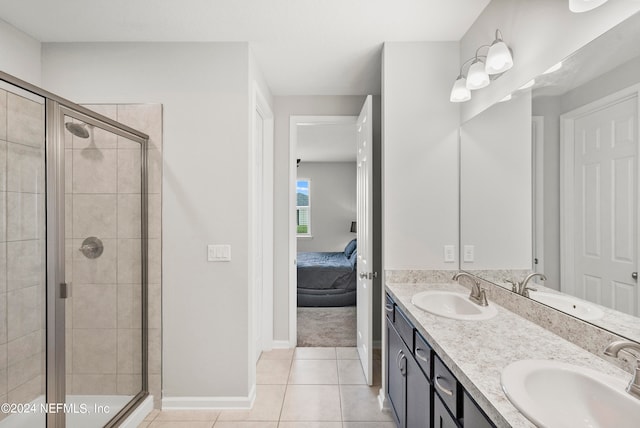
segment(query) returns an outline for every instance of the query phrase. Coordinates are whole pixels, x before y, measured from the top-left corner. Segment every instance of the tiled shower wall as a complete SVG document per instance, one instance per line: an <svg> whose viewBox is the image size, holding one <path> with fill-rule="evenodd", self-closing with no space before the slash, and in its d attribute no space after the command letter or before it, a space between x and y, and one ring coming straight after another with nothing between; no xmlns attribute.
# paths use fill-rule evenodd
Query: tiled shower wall
<svg viewBox="0 0 640 428"><path fill-rule="evenodd" d="M141 335L140 268L141 264L140 199L140 153L138 144L95 128L91 139L80 139L66 132L66 200L67 276L72 282L71 310L67 311L67 387L70 394L133 395L139 391L141 383ZM87 105L90 109L148 134L150 138L148 149L149 168L148 181L149 242L148 251L149 308L148 353L149 387L159 408L161 389L161 217L162 105ZM98 259L87 259L78 249L89 235L99 237L104 245L104 253Z"/></svg>
<svg viewBox="0 0 640 428"><path fill-rule="evenodd" d="M45 312L44 308L45 286L44 259L46 240L45 217L44 124L44 105L40 103L0 89L0 402L27 403L45 392L45 372Z"/></svg>

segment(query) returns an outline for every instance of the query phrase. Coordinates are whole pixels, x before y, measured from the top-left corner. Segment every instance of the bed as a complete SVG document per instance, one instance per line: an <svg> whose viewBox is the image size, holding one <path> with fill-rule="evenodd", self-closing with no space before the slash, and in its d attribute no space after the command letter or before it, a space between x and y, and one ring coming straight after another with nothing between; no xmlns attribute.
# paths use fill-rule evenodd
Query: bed
<svg viewBox="0 0 640 428"><path fill-rule="evenodd" d="M347 244L343 252L298 252L297 257L297 302L299 307L328 307L351 306L356 304L357 248L356 239Z"/></svg>

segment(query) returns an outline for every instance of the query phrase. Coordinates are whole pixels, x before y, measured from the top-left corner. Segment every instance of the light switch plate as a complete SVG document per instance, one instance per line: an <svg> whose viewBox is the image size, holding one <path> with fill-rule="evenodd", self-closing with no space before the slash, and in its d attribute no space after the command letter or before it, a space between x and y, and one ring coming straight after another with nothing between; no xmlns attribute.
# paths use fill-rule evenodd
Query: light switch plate
<svg viewBox="0 0 640 428"><path fill-rule="evenodd" d="M226 244L222 245L218 244L209 244L207 247L207 260L211 262L216 262L231 261L231 246Z"/></svg>
<svg viewBox="0 0 640 428"><path fill-rule="evenodd" d="M474 257L475 248L474 245L465 245L463 251L463 261L466 262L474 262L475 255Z"/></svg>
<svg viewBox="0 0 640 428"><path fill-rule="evenodd" d="M445 245L444 248L444 262L450 263L451 262L455 262L455 246L453 245Z"/></svg>

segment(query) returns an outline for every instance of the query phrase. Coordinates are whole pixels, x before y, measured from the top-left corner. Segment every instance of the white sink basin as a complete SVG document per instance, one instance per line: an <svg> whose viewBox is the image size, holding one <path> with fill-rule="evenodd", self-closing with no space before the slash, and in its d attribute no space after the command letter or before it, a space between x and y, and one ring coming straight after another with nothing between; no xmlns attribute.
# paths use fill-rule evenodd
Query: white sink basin
<svg viewBox="0 0 640 428"><path fill-rule="evenodd" d="M530 291L529 297L539 302L584 320L595 320L603 317L604 313L600 308L581 299L561 294L534 291Z"/></svg>
<svg viewBox="0 0 640 428"><path fill-rule="evenodd" d="M449 318L461 320L483 320L491 318L497 314L497 310L492 303L485 307L480 306L470 301L467 294L458 292L439 290L434 290L417 293L412 298L412 304L423 310L433 314Z"/></svg>
<svg viewBox="0 0 640 428"><path fill-rule="evenodd" d="M640 399L636 399L625 391L627 383L618 379L600 373L590 369L548 360L522 360L511 364L502 371L501 380L503 390L515 407L537 426L541 427L568 428L584 427L593 428L638 428L640 419Z"/></svg>

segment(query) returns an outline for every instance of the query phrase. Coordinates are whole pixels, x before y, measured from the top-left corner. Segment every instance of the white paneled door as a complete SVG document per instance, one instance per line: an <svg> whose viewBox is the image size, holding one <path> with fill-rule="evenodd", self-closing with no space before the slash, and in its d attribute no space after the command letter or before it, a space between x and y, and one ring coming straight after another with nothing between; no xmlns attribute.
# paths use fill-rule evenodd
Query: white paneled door
<svg viewBox="0 0 640 428"><path fill-rule="evenodd" d="M638 126L638 96L631 96L609 104L575 119L573 131L574 150L573 189L574 228L575 284L577 295L593 302L638 316L637 256L638 180L637 166Z"/></svg>
<svg viewBox="0 0 640 428"><path fill-rule="evenodd" d="M373 178L372 147L372 98L369 94L366 99L356 123L357 139L357 272L357 347L359 356L368 385L373 383L372 367L373 363L372 352L373 304L373 279L375 275L373 264L372 216Z"/></svg>

